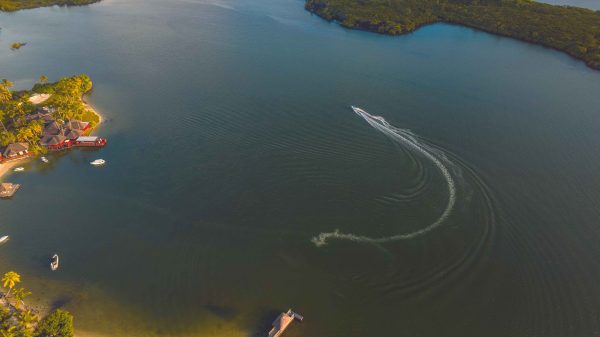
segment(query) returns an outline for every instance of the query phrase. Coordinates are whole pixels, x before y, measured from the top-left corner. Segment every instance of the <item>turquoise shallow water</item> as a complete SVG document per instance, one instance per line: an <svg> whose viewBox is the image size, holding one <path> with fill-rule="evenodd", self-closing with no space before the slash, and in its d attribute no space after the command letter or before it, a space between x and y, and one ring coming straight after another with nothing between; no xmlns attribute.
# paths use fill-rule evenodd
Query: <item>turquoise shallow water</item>
<svg viewBox="0 0 600 337"><path fill-rule="evenodd" d="M107 120L96 132L109 138L109 146L99 151L75 151L50 157L52 164L28 163L26 172L4 178L24 185L14 199L0 203L0 232L12 236L0 255L1 270L15 269L23 274L23 284L35 291L37 298L74 311L78 330L125 336L259 336L278 312L292 306L307 318L288 332L290 336L591 336L599 335L598 243L600 143L600 74L559 52L454 26L434 25L398 38L341 29L303 11L303 1L111 1L77 8L47 8L0 15L0 77L13 79L19 88L29 87L42 73L53 78L86 72L96 85L89 99ZM417 143L446 165L456 185L456 200L450 216L434 230L414 238L376 245L336 240L317 248L310 240L319 233L335 231L375 237L418 231L436 221L448 203L447 181L433 161L405 143L394 141L353 113L349 105L357 105L397 127L411 130ZM61 255L61 270L51 274L45 262L54 251ZM87 162L100 157L109 161L104 168L92 168ZM16 53L7 47L16 40L29 43Z"/></svg>

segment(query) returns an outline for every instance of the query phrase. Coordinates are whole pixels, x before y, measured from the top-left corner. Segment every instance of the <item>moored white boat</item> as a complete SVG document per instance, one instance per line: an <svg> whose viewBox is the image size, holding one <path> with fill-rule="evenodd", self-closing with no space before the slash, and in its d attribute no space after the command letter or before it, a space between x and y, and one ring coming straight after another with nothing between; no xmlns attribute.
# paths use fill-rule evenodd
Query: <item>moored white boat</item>
<svg viewBox="0 0 600 337"><path fill-rule="evenodd" d="M97 166L103 165L107 162L103 159L97 159L89 163L92 165Z"/></svg>
<svg viewBox="0 0 600 337"><path fill-rule="evenodd" d="M45 163L48 163L49 161L44 155L42 158L41 156L41 161Z"/></svg>
<svg viewBox="0 0 600 337"><path fill-rule="evenodd" d="M51 259L50 264L51 270L55 271L56 270L58 269L59 263L59 258L57 254L54 254Z"/></svg>
<svg viewBox="0 0 600 337"><path fill-rule="evenodd" d="M6 242L9 238L9 236L7 235L5 236L0 237L0 243L2 243Z"/></svg>
<svg viewBox="0 0 600 337"><path fill-rule="evenodd" d="M25 170L25 168L23 167L18 167L14 169L14 172L21 172Z"/></svg>

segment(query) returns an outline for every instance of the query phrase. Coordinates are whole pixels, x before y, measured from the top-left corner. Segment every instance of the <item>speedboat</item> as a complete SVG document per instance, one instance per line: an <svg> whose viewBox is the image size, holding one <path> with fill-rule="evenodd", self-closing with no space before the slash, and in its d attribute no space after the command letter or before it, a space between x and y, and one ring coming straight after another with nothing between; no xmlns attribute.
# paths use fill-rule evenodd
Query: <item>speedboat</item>
<svg viewBox="0 0 600 337"><path fill-rule="evenodd" d="M44 156L42 156L41 159L42 162L47 163L50 161Z"/></svg>
<svg viewBox="0 0 600 337"><path fill-rule="evenodd" d="M51 270L54 271L58 269L59 263L59 258L57 254L54 254L51 259L50 264Z"/></svg>
<svg viewBox="0 0 600 337"><path fill-rule="evenodd" d="M18 167L14 169L14 172L21 172L25 170L25 168L23 167Z"/></svg>
<svg viewBox="0 0 600 337"><path fill-rule="evenodd" d="M0 237L0 243L2 243L6 242L9 238L9 236L7 235L5 236Z"/></svg>
<svg viewBox="0 0 600 337"><path fill-rule="evenodd" d="M103 165L107 162L103 159L97 159L89 163L92 165L97 166Z"/></svg>

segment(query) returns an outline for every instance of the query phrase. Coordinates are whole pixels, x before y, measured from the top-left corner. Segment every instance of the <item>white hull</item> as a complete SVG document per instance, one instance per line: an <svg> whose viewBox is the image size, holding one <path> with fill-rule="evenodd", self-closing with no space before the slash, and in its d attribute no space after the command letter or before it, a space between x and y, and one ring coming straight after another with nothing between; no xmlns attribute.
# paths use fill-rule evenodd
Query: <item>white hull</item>
<svg viewBox="0 0 600 337"><path fill-rule="evenodd" d="M107 162L103 159L97 159L89 163L92 164L90 165L97 166L103 165Z"/></svg>
<svg viewBox="0 0 600 337"><path fill-rule="evenodd" d="M52 257L50 265L52 271L54 271L58 269L59 263L59 258L57 254L56 254Z"/></svg>

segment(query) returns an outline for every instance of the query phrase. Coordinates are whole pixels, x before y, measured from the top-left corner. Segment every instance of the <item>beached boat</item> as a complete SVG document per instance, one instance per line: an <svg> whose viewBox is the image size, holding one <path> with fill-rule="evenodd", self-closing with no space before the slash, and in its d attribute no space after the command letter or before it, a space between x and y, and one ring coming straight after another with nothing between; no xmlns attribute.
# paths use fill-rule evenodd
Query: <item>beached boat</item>
<svg viewBox="0 0 600 337"><path fill-rule="evenodd" d="M0 237L0 244L4 243L4 242L8 241L9 237L7 234L6 236L4 236Z"/></svg>
<svg viewBox="0 0 600 337"><path fill-rule="evenodd" d="M41 161L45 163L48 163L49 161L44 155L42 158L41 156Z"/></svg>
<svg viewBox="0 0 600 337"><path fill-rule="evenodd" d="M303 321L303 316L289 309L287 312L282 312L276 319L273 323L271 329L268 334L268 337L277 337L281 336L294 320Z"/></svg>
<svg viewBox="0 0 600 337"><path fill-rule="evenodd" d="M97 159L89 163L92 165L97 166L104 165L106 161L103 159Z"/></svg>
<svg viewBox="0 0 600 337"><path fill-rule="evenodd" d="M59 258L57 254L54 254L51 259L50 264L51 270L53 270L54 271L58 269L59 265Z"/></svg>
<svg viewBox="0 0 600 337"><path fill-rule="evenodd" d="M18 167L14 169L14 172L21 172L25 170L25 168L23 167Z"/></svg>

